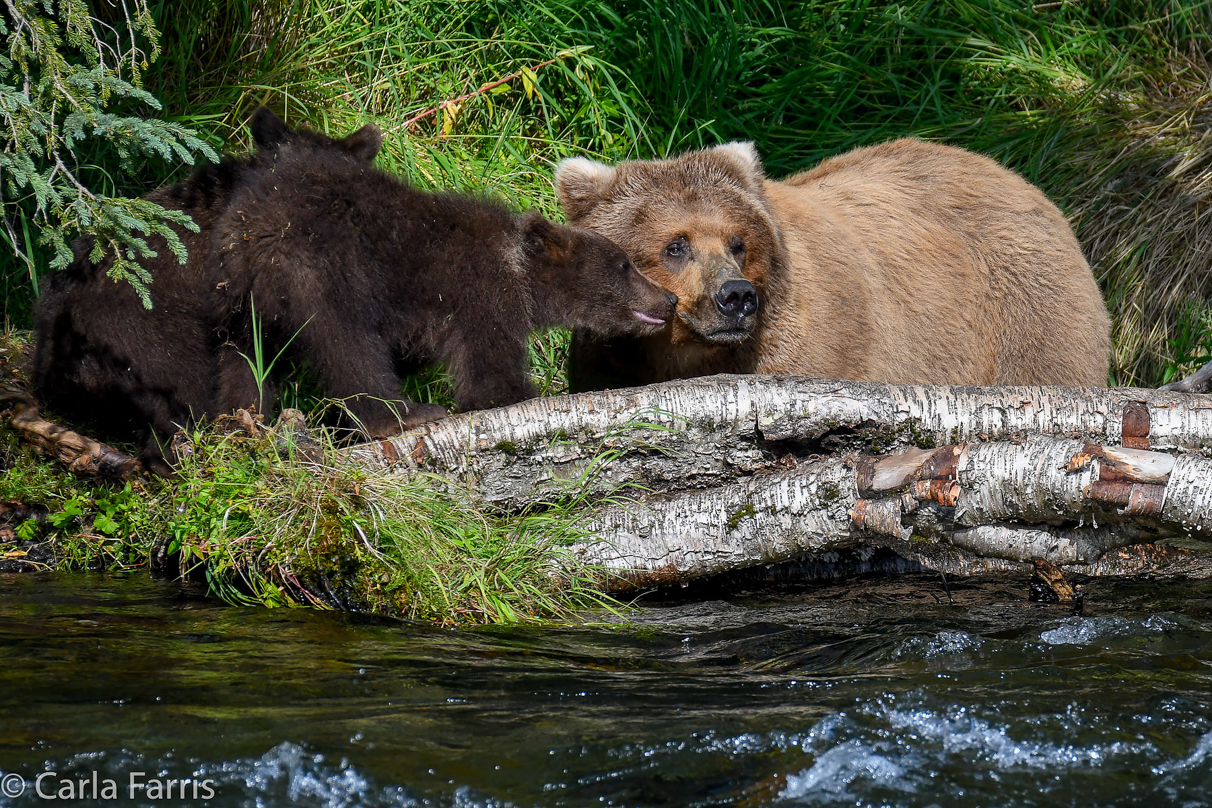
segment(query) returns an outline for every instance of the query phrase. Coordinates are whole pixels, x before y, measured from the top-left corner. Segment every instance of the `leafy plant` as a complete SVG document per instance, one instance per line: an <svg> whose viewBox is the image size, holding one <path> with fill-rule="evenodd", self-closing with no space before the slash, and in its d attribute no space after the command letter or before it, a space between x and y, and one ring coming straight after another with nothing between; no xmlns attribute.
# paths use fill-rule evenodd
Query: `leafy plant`
<svg viewBox="0 0 1212 808"><path fill-rule="evenodd" d="M5 132L4 148L0 153L0 235L25 269L30 286L36 289L38 266L35 243L49 251L48 268L64 269L74 258L68 242L76 234L89 236L89 257L97 262L109 259L108 275L131 284L146 306L151 307L148 286L153 279L137 260L157 254L150 237L157 237L183 264L186 251L173 226L197 230L189 216L147 200L104 193L97 188L105 172L88 164L88 157L108 154L109 170L129 171L138 156L192 163L198 153L217 161L215 151L186 126L139 113L143 110L160 111L160 103L141 86L143 74L159 53L158 35L145 0L129 0L121 5L123 15L116 28L91 13L85 0L5 0L6 16L0 16L0 33L6 46L0 54L0 112Z"/></svg>
<svg viewBox="0 0 1212 808"><path fill-rule="evenodd" d="M1162 382L1167 383L1184 378L1212 360L1212 306L1205 301L1189 301L1180 312L1174 338L1169 339L1170 357L1163 374Z"/></svg>

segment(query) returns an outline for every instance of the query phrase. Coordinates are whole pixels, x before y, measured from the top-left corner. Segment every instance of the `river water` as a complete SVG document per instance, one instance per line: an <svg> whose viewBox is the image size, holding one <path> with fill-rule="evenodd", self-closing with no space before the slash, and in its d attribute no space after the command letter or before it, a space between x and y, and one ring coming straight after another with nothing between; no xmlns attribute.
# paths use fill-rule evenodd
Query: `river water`
<svg viewBox="0 0 1212 808"><path fill-rule="evenodd" d="M618 624L451 630L333 613L227 607L142 575L0 576L0 771L6 775L0 805L432 806L700 806L728 805L1051 806L1212 806L1212 581L1091 581L1083 617L1061 606L1026 603L1026 580L951 581L952 605L937 576L909 575L832 582L791 594L693 603L649 602Z"/></svg>

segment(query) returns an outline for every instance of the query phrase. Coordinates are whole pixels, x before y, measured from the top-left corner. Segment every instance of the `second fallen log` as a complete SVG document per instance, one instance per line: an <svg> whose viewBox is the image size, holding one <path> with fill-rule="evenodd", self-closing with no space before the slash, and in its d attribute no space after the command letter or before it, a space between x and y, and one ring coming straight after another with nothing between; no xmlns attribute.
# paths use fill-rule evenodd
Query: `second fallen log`
<svg viewBox="0 0 1212 808"><path fill-rule="evenodd" d="M608 570L616 586L651 586L689 580L751 565L789 560L810 553L865 544L880 544L927 557L933 547L958 548L984 556L1025 563L1038 556L1056 564L1091 563L1111 548L1178 535L1212 536L1212 460L1192 454L1175 457L1164 453L1099 446L1077 440L1033 435L1022 440L967 443L926 450L915 449L890 457L828 457L805 460L788 469L750 476L720 488L653 497L608 508L593 520L592 529L601 539L577 547L580 558Z"/></svg>

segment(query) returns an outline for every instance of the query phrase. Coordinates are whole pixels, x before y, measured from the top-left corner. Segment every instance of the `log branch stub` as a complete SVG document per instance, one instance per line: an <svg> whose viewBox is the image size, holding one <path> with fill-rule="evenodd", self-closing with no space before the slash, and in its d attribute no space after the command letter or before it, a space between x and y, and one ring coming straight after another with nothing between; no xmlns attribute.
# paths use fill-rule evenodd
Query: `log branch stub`
<svg viewBox="0 0 1212 808"><path fill-rule="evenodd" d="M1167 453L1120 447L1109 447L1099 447L1099 480L1122 480L1150 484L1165 484L1175 465L1175 456Z"/></svg>
<svg viewBox="0 0 1212 808"><path fill-rule="evenodd" d="M858 499L851 508L849 514L852 528L857 531L895 538L902 541L908 541L912 534L911 529L902 523L902 515L916 509L916 502L913 497L906 494L901 496L882 499Z"/></svg>
<svg viewBox="0 0 1212 808"><path fill-rule="evenodd" d="M957 466L962 447L955 445L947 445L934 452L925 462L922 466L920 479L955 479Z"/></svg>
<svg viewBox="0 0 1212 808"><path fill-rule="evenodd" d="M1196 372L1184 379L1161 386L1159 390L1183 392L1188 393L1207 393L1212 383L1212 360L1200 368Z"/></svg>
<svg viewBox="0 0 1212 808"><path fill-rule="evenodd" d="M1165 486L1136 484L1132 487L1127 505L1122 509L1121 514L1125 516L1153 516L1161 513L1165 497Z"/></svg>
<svg viewBox="0 0 1212 808"><path fill-rule="evenodd" d="M917 481L914 486L914 495L917 499L932 501L946 507L952 507L956 505L961 491L959 484L952 479L930 479Z"/></svg>
<svg viewBox="0 0 1212 808"><path fill-rule="evenodd" d="M1146 450L1150 449L1150 436L1151 420L1148 406L1143 401L1129 401L1124 404L1122 417L1121 434L1121 444L1126 448Z"/></svg>
<svg viewBox="0 0 1212 808"><path fill-rule="evenodd" d="M25 441L33 445L39 452L52 457L77 476L91 476L122 481L133 479L145 473L142 464L136 459L114 448L65 427L57 425L43 418L35 401L22 391L10 389L0 396L0 406L7 404L10 409L10 423L22 436Z"/></svg>
<svg viewBox="0 0 1212 808"><path fill-rule="evenodd" d="M904 452L890 456L870 456L859 458L856 462L856 480L860 497L870 497L898 490L907 486L924 476L923 468L940 450L927 450L911 448Z"/></svg>
<svg viewBox="0 0 1212 808"><path fill-rule="evenodd" d="M1165 496L1165 486L1144 484L1121 481L1106 481L1101 479L1092 483L1088 490L1088 497L1098 502L1121 507L1121 516L1149 516L1161 514Z"/></svg>

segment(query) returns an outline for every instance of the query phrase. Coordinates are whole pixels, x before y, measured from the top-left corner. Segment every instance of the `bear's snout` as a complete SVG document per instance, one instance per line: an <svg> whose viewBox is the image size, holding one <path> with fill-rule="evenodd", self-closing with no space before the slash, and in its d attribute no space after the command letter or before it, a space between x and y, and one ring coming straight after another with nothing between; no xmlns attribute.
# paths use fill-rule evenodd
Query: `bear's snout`
<svg viewBox="0 0 1212 808"><path fill-rule="evenodd" d="M757 310L758 304L757 290L748 280L729 280L721 285L714 296L715 303L720 313L726 317L740 319L752 314Z"/></svg>

